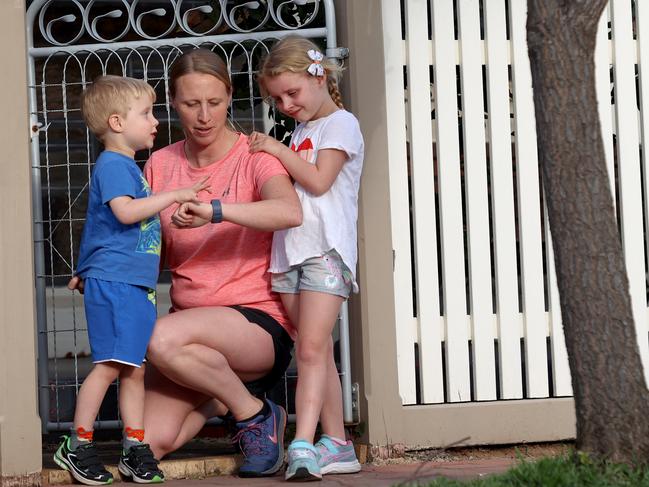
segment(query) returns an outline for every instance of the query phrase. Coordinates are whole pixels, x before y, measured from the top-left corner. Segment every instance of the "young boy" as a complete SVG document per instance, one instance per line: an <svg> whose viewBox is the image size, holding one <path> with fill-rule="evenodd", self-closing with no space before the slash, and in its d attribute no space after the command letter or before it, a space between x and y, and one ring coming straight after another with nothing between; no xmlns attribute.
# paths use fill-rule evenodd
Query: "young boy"
<svg viewBox="0 0 649 487"><path fill-rule="evenodd" d="M148 445L143 443L144 371L144 356L156 320L155 291L158 276L161 242L158 212L173 204L197 200L197 193L208 188L207 177L188 188L151 195L150 188L133 158L137 150L152 148L158 123L151 111L156 92L145 81L116 76L100 76L85 91L82 98L83 117L88 127L104 145L105 149L98 158L92 174L86 222L83 231L77 273L84 281L84 303L94 367L81 386L77 399L74 423L70 436L66 436L54 456L55 462L80 482L89 485L111 484L114 479L100 461L93 439L93 425L103 399L110 384L120 378L119 407L124 427L122 452L118 467L120 473L140 483L162 483L164 476Z"/></svg>

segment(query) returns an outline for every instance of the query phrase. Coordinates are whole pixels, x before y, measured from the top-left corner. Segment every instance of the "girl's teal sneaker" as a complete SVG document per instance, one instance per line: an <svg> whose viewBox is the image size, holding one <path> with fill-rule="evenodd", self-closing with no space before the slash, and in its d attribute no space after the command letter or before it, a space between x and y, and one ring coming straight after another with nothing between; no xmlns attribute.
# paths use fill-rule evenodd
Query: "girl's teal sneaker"
<svg viewBox="0 0 649 487"><path fill-rule="evenodd" d="M356 473L361 470L361 466L357 459L352 441L348 441L343 445L328 435L323 435L315 446L318 453L318 460L321 474L333 474Z"/></svg>
<svg viewBox="0 0 649 487"><path fill-rule="evenodd" d="M302 440L295 440L288 446L288 464L285 475L286 481L306 481L321 480L322 476L318 462L318 454L316 448L309 442Z"/></svg>

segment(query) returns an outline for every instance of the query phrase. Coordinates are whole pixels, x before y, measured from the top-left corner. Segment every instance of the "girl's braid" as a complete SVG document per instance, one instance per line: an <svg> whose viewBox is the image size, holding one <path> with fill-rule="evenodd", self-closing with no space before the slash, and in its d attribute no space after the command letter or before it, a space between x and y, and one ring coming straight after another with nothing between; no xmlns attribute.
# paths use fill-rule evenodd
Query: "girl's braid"
<svg viewBox="0 0 649 487"><path fill-rule="evenodd" d="M344 109L344 106L342 100L342 96L339 90L337 81L334 76L327 76L327 85L329 93L331 97L334 102L339 108Z"/></svg>

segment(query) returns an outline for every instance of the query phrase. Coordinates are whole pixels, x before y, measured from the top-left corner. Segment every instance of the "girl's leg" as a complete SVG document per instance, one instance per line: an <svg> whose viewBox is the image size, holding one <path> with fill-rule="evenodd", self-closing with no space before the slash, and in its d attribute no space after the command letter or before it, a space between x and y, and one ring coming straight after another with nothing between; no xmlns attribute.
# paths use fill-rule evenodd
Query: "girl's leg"
<svg viewBox="0 0 649 487"><path fill-rule="evenodd" d="M103 362L95 364L92 370L83 383L80 389L77 397L74 420L74 429L82 427L87 431L93 431L94 423L107 390L111 383L117 379L124 365L116 362Z"/></svg>
<svg viewBox="0 0 649 487"><path fill-rule="evenodd" d="M332 359L331 335L343 298L335 295L310 291L301 291L299 301L299 316L297 322L298 335L296 353L298 369L298 380L296 394L296 404L297 424L295 437L313 443L316 428L323 406L323 397L328 391L328 378Z"/></svg>
<svg viewBox="0 0 649 487"><path fill-rule="evenodd" d="M322 433L345 441L345 434L343 414L342 393L340 380L334 358L333 351L333 341L330 339L330 346L331 352L328 359L326 386L320 420Z"/></svg>
<svg viewBox="0 0 649 487"><path fill-rule="evenodd" d="M323 400L322 409L320 415L320 421L322 433L343 440L345 439L345 434L343 414L342 395L340 380L334 358L333 349L333 341L330 335L330 345L331 353L328 354L327 375L326 388ZM300 294L288 294L286 293L281 295L284 307L292 322L297 325L299 320L300 300Z"/></svg>

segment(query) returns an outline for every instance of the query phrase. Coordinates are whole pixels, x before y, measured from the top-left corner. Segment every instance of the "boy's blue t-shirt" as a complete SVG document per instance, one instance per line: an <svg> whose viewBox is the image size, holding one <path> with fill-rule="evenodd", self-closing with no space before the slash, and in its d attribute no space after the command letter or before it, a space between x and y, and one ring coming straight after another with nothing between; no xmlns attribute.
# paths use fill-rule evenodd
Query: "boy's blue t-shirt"
<svg viewBox="0 0 649 487"><path fill-rule="evenodd" d="M151 195L151 190L141 171L133 159L115 152L103 151L98 158L91 179L87 214L82 236L77 272L82 278L92 277L108 281L116 281L155 289L158 277L161 243L160 221L158 215L130 225L124 225L117 220L109 205L109 201L120 196L129 196L133 198L142 198Z"/></svg>

